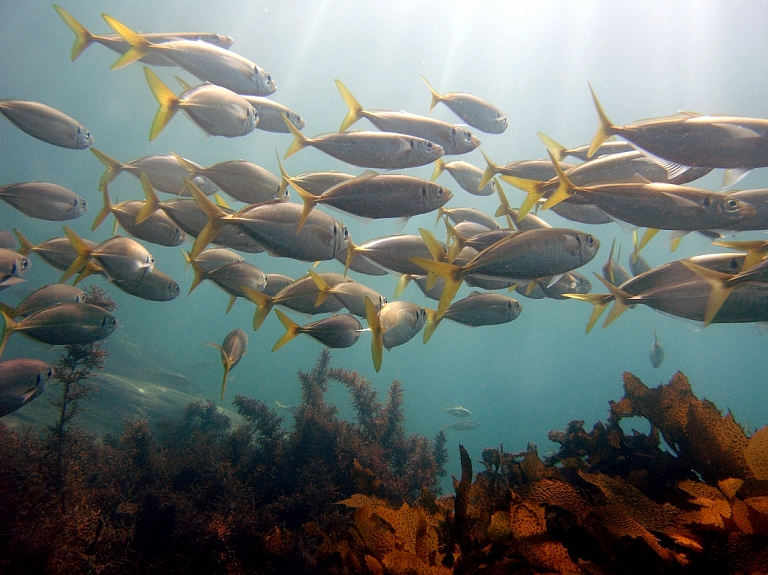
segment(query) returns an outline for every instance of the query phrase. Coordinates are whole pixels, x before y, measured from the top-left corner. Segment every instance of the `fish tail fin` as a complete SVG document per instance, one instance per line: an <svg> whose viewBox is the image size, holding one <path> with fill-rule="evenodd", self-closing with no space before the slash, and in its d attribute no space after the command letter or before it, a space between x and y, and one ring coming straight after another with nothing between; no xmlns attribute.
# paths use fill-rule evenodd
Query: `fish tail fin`
<svg viewBox="0 0 768 575"><path fill-rule="evenodd" d="M159 209L160 202L158 197L148 178L144 172L140 172L140 179L142 187L146 200L145 204L140 209L137 213L134 220L134 225L138 225L145 221L150 216Z"/></svg>
<svg viewBox="0 0 768 575"><path fill-rule="evenodd" d="M231 369L228 363L224 363L224 370L222 383L221 394L221 400L224 400L226 387L228 379L228 375Z"/></svg>
<svg viewBox="0 0 768 575"><path fill-rule="evenodd" d="M194 243L190 254L192 258L196 258L210 242L214 240L224 226L224 219L228 216L221 208L208 199L202 191L190 180L185 178L184 181L187 188L193 198L204 212L209 220L199 234Z"/></svg>
<svg viewBox="0 0 768 575"><path fill-rule="evenodd" d="M62 283L64 282L86 266L91 250L88 246L71 228L64 226L63 229L72 247L74 248L78 255L76 258L65 272L60 281Z"/></svg>
<svg viewBox="0 0 768 575"><path fill-rule="evenodd" d="M423 339L423 343L426 344L429 340L441 321L441 320L436 317L438 311L426 308L427 320L424 329ZM445 408L442 409L445 411Z"/></svg>
<svg viewBox="0 0 768 575"><path fill-rule="evenodd" d="M309 275L319 291L314 305L317 307L323 304L331 294L332 287L318 274L312 270L309 270Z"/></svg>
<svg viewBox="0 0 768 575"><path fill-rule="evenodd" d="M237 296L231 296L228 302L227 309L226 307L225 314L231 313L230 312L237 299Z"/></svg>
<svg viewBox="0 0 768 575"><path fill-rule="evenodd" d="M482 176L478 185L478 190L482 190L488 183L499 171L500 167L492 162L481 148L481 152L486 162L487 166Z"/></svg>
<svg viewBox="0 0 768 575"><path fill-rule="evenodd" d="M446 169L446 165L445 161L439 158L435 162L435 167L431 177L431 181L435 181Z"/></svg>
<svg viewBox="0 0 768 575"><path fill-rule="evenodd" d="M77 20L62 8L54 4L54 8L65 23L75 34L75 40L72 48L71 61L75 61L85 49L93 43L93 34L89 31Z"/></svg>
<svg viewBox="0 0 768 575"><path fill-rule="evenodd" d="M296 337L300 332L300 326L280 310L275 310L275 312L280 321L287 331L275 344L272 349L272 353L277 350Z"/></svg>
<svg viewBox="0 0 768 575"><path fill-rule="evenodd" d="M643 249L650 241L659 231L659 229L652 228L648 228L644 233L637 246L636 252L639 253L639 251Z"/></svg>
<svg viewBox="0 0 768 575"><path fill-rule="evenodd" d="M615 298L610 294L577 294L564 294L565 297L585 301L593 305L592 312L584 333L588 333L602 314L610 302Z"/></svg>
<svg viewBox="0 0 768 575"><path fill-rule="evenodd" d="M442 261L444 254L442 247L438 241L432 233L422 228L418 228L424 242L434 261ZM426 284L427 290L433 289L438 277L434 272L428 272L427 282Z"/></svg>
<svg viewBox="0 0 768 575"><path fill-rule="evenodd" d="M13 230L19 242L20 246L18 253L22 255L27 256L34 251L35 245L30 242L21 232L14 228Z"/></svg>
<svg viewBox="0 0 768 575"><path fill-rule="evenodd" d="M591 158L597 150L609 137L615 133L615 127L608 118L599 102L592 86L589 83L589 87L598 116L599 120L599 125L596 133L592 141L588 150L587 157Z"/></svg>
<svg viewBox="0 0 768 575"><path fill-rule="evenodd" d="M638 235L636 230L633 230L632 233L633 251L630 257L630 264L636 264L639 256L638 239Z"/></svg>
<svg viewBox="0 0 768 575"><path fill-rule="evenodd" d="M689 261L682 260L681 263L710 285L710 292L705 309L704 318L704 326L709 325L716 315L737 284L728 282L735 276L714 271L695 264Z"/></svg>
<svg viewBox="0 0 768 575"><path fill-rule="evenodd" d="M383 352L383 329L380 322L378 314L373 303L370 298L366 296L365 301L366 317L372 336L371 348L372 358L375 370L378 374L381 368Z"/></svg>
<svg viewBox="0 0 768 575"><path fill-rule="evenodd" d="M559 185L555 192L551 194L543 205L543 209L549 209L564 200L574 195L576 188L549 151L548 154L555 170L559 181Z"/></svg>
<svg viewBox="0 0 768 575"><path fill-rule="evenodd" d="M538 136L542 141L547 149L551 154L558 162L562 161L568 156L566 148L551 138L547 136L541 132L538 132Z"/></svg>
<svg viewBox="0 0 768 575"><path fill-rule="evenodd" d="M289 147L284 156L284 159L287 158L309 145L310 139L306 136L287 118L285 114L281 114L282 117L285 124L288 128L290 132L294 137L294 140Z"/></svg>
<svg viewBox="0 0 768 575"><path fill-rule="evenodd" d="M413 278L413 276L409 274L401 274L393 294L393 299L398 299L400 296L410 283Z"/></svg>
<svg viewBox="0 0 768 575"><path fill-rule="evenodd" d="M172 151L169 152L187 172L193 177L198 175L198 170L196 166L184 158L177 154Z"/></svg>
<svg viewBox="0 0 768 575"><path fill-rule="evenodd" d="M441 100L441 95L433 89L433 88L425 78L422 75L421 78L430 90L432 98L429 111L431 112L434 108Z"/></svg>
<svg viewBox="0 0 768 575"><path fill-rule="evenodd" d="M712 242L712 245L720 246L739 251L746 251L747 254L742 265L741 272L744 272L764 259L765 255L768 251L768 242L764 241L718 241Z"/></svg>
<svg viewBox="0 0 768 575"><path fill-rule="evenodd" d="M105 186L110 184L119 174L125 167L125 165L101 151L91 146L90 150L104 165L107 168L100 181L99 186Z"/></svg>
<svg viewBox="0 0 768 575"><path fill-rule="evenodd" d="M8 340L13 332L17 329L17 323L4 311L0 310L0 314L1 313L4 320L4 328L2 336L2 340L0 340L0 356L2 356Z"/></svg>
<svg viewBox="0 0 768 575"><path fill-rule="evenodd" d="M440 277L444 278L445 282L437 310L437 319L441 319L461 285L466 274L465 266L458 266L447 263L413 257L408 260L426 270L435 274Z"/></svg>
<svg viewBox="0 0 768 575"><path fill-rule="evenodd" d="M631 296L596 273L594 273L595 277L609 290L610 294L613 298L614 304L611 309L603 324L603 328L607 327L628 309L630 305L628 300Z"/></svg>
<svg viewBox="0 0 768 575"><path fill-rule="evenodd" d="M146 78L149 86L160 107L153 121L150 132L149 141L153 141L160 133L169 122L178 110L180 100L160 79L151 69L145 66L144 69Z"/></svg>
<svg viewBox="0 0 768 575"><path fill-rule="evenodd" d="M109 196L107 186L101 186L102 193L104 206L97 215L94 221L93 225L91 229L93 231L97 229L109 215L111 213L114 206Z"/></svg>
<svg viewBox="0 0 768 575"><path fill-rule="evenodd" d="M347 274L355 257L360 250L360 249L353 241L350 233L347 238L347 257L345 263L344 276L345 278Z"/></svg>
<svg viewBox="0 0 768 575"><path fill-rule="evenodd" d="M519 222L532 210L543 196L543 186L544 182L535 180L520 178L508 175L502 175L500 179L511 185L526 192L527 195L517 212L516 221ZM497 216L503 215L501 209L496 212Z"/></svg>
<svg viewBox="0 0 768 575"><path fill-rule="evenodd" d="M14 318L18 316L17 308L14 308L4 303L0 303L0 311L1 311L9 317Z"/></svg>
<svg viewBox="0 0 768 575"><path fill-rule="evenodd" d="M505 193L499 184L497 187L497 194L499 198L500 203L499 207L494 214L495 217L499 217L508 215L512 213L511 207Z"/></svg>
<svg viewBox="0 0 768 575"><path fill-rule="evenodd" d="M614 285L616 284L615 280L615 276L613 262L613 254L615 246L615 237L613 240L605 270L608 274L608 277L604 278Z"/></svg>
<svg viewBox="0 0 768 575"><path fill-rule="evenodd" d="M150 43L140 35L115 19L103 13L102 16L109 26L124 40L131 46L110 68L116 70L124 67L142 58L148 54Z"/></svg>
<svg viewBox="0 0 768 575"><path fill-rule="evenodd" d="M190 256L188 260L188 265L191 265L194 273L194 278L188 292L188 295L199 285L207 278L207 273L205 269L194 259Z"/></svg>
<svg viewBox="0 0 768 575"><path fill-rule="evenodd" d="M275 304L273 298L246 286L242 286L241 288L248 299L255 304L256 304L257 308L254 314L253 325L254 332L259 329Z"/></svg>
<svg viewBox="0 0 768 575"><path fill-rule="evenodd" d="M303 209L297 226L296 235L298 235L306 220L310 213L320 200L320 196L316 196L306 191L294 181L291 181L291 184L303 201Z"/></svg>
<svg viewBox="0 0 768 575"><path fill-rule="evenodd" d="M350 110L343 120L339 130L339 132L344 132L353 124L363 117L362 114L364 110L360 104L346 87L340 80L336 79L335 82L342 97Z"/></svg>

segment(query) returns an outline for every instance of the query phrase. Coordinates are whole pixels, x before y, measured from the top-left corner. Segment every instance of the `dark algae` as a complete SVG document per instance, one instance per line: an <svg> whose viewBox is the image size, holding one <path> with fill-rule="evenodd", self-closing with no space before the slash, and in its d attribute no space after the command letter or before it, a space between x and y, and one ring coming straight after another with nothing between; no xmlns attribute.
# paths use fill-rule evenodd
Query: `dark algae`
<svg viewBox="0 0 768 575"><path fill-rule="evenodd" d="M330 367L330 353L324 349L312 371L297 373L303 398L289 422L260 401L238 395L233 402L240 418L235 422L211 402L190 402L181 417L150 425L147 420L126 421L122 435L98 438L78 428L77 401L89 372L101 367L105 352L94 343L89 355L72 347L56 369L64 394L55 401L61 418L44 432L17 431L0 424L0 569L7 573L359 573L385 574L512 573L612 574L765 573L768 568L768 427L750 434L708 400L698 400L684 375L678 372L668 384L650 389L629 372L624 374L624 398L610 404L609 418L586 431L583 421L571 421L565 430L549 433L559 451L542 458L533 444L519 454L486 447L477 461L460 445L461 478L454 478L454 494L441 495L439 481L448 457L444 432L432 439L405 433L402 383L393 381L384 399L360 373ZM354 422L339 419L336 406L325 401L326 392L337 383L348 389L355 415ZM640 416L650 422L649 434L623 431L621 419Z"/></svg>

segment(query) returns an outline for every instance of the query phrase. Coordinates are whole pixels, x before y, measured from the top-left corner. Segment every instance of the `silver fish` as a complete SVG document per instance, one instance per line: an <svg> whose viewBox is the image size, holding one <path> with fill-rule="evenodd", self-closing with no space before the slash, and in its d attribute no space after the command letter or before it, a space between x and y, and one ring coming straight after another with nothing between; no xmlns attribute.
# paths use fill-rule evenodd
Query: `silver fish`
<svg viewBox="0 0 768 575"><path fill-rule="evenodd" d="M198 254L194 261L206 272L211 272L219 268L232 263L240 263L245 262L244 258L240 255L229 249L225 248L209 248ZM186 260L187 268L193 260L187 252L182 252Z"/></svg>
<svg viewBox="0 0 768 575"><path fill-rule="evenodd" d="M9 249L0 248L0 280L4 280L8 278L18 278L28 270L30 266L30 262L26 255Z"/></svg>
<svg viewBox="0 0 768 575"><path fill-rule="evenodd" d="M185 165L179 164L178 156L171 154L156 155L141 157L126 163L122 163L95 148L90 149L107 168L99 183L100 189L110 184L120 173L125 172L139 178L143 172L155 190L179 196L189 196L183 180L191 177L186 165L193 166L197 170L204 170L203 166L184 158ZM192 180L205 195L211 195L217 192L218 188L210 181L202 177L194 176Z"/></svg>
<svg viewBox="0 0 768 575"><path fill-rule="evenodd" d="M473 195L478 196L488 196L496 193L496 182L492 179L481 188L478 187L483 175L483 170L463 161L458 161L446 162L439 158L435 161L435 168L431 178L434 182L443 171L448 171L461 188Z"/></svg>
<svg viewBox="0 0 768 575"><path fill-rule="evenodd" d="M649 355L650 361L653 367L656 368L660 367L664 359L665 353L664 349L659 342L657 336L655 327L654 330L654 341L651 347L650 353Z"/></svg>
<svg viewBox="0 0 768 575"><path fill-rule="evenodd" d="M120 54L124 54L130 49L130 45L117 34L99 35L93 34L73 17L59 6L53 5L57 12L68 26L76 35L72 51L71 60L75 61L86 48L94 43L100 44ZM212 33L177 32L175 33L146 33L140 34L143 38L153 43L160 43L175 40L203 41L228 50L235 41L230 37ZM175 66L176 64L158 54L149 54L141 59L144 64L159 66Z"/></svg>
<svg viewBox="0 0 768 575"><path fill-rule="evenodd" d="M158 53L201 80L223 87L240 94L267 96L275 91L275 84L270 74L249 60L218 46L196 41L178 40L155 44L147 40L113 18L103 14L105 21L132 47L111 68L119 69L151 53Z"/></svg>
<svg viewBox="0 0 768 575"><path fill-rule="evenodd" d="M265 274L257 267L247 262L235 262L217 268L207 272L197 264L196 260L190 260L195 273L195 277L189 291L190 294L203 280L210 280L230 296L227 313L231 308L237 297L247 297L244 287L260 292L266 284Z"/></svg>
<svg viewBox="0 0 768 575"><path fill-rule="evenodd" d="M428 140L412 136L386 132L354 131L350 132L321 134L313 138L306 137L288 121L284 119L295 139L285 154L285 159L307 146L314 147L331 156L349 164L366 168L390 170L421 166L431 163L444 154L443 147Z"/></svg>
<svg viewBox="0 0 768 575"><path fill-rule="evenodd" d="M144 69L148 84L160 106L151 128L149 138L150 142L156 138L178 110L184 111L189 118L207 134L232 138L246 135L253 131L258 122L258 117L252 106L238 94L226 88L212 84L203 84L185 91L178 98L147 66Z"/></svg>
<svg viewBox="0 0 768 575"><path fill-rule="evenodd" d="M48 363L34 359L21 358L0 362L0 418L19 409L42 394L53 376L53 369Z"/></svg>
<svg viewBox="0 0 768 575"><path fill-rule="evenodd" d="M366 299L366 318L373 337L371 347L374 367L377 372L381 369L382 355L382 348L390 349L408 342L424 327L427 317L426 310L422 307L410 302L400 300L388 303L382 306L378 314L371 299Z"/></svg>
<svg viewBox="0 0 768 575"><path fill-rule="evenodd" d="M468 93L452 92L441 95L433 89L426 79L421 78L430 90L432 97L430 111L439 103L443 103L466 123L471 126L486 133L497 134L503 133L508 127L507 117L497 108L488 102L478 97Z"/></svg>
<svg viewBox="0 0 768 575"><path fill-rule="evenodd" d="M447 413L455 417L459 417L463 418L471 416L471 411L458 405L453 407L447 408L441 408L443 412Z"/></svg>
<svg viewBox="0 0 768 575"><path fill-rule="evenodd" d="M185 167L193 178L198 177L212 182L224 192L236 200L249 204L257 204L267 201L287 199L287 193L281 193L280 180L269 171L255 164L242 160L221 162L206 168L197 166L177 156L178 162Z"/></svg>
<svg viewBox="0 0 768 575"><path fill-rule="evenodd" d="M361 317L366 317L365 300L367 297L372 301L377 312L387 303L387 298L383 296L371 288L356 282L341 282L332 287L318 274L310 269L309 274L320 292L316 304L322 304L328 296L336 298L351 314Z"/></svg>
<svg viewBox="0 0 768 575"><path fill-rule="evenodd" d="M466 431L476 429L480 424L475 421L459 421L451 424L444 425L444 428L451 429L455 431Z"/></svg>
<svg viewBox="0 0 768 575"><path fill-rule="evenodd" d="M480 145L480 141L464 128L435 119L406 112L399 112L380 110L366 111L340 81L336 79L336 84L345 102L349 108L349 112L343 121L339 132L343 132L360 118L365 118L382 131L409 135L429 141L442 147L446 155L464 154L472 151Z"/></svg>
<svg viewBox="0 0 768 575"><path fill-rule="evenodd" d="M116 205L112 203L106 187L102 187L104 206L95 219L92 230L96 229L111 213L120 225L132 236L159 245L174 247L183 243L186 239L186 233L163 211L156 211L139 224L135 224L136 217L146 203L142 201L132 201L122 202Z"/></svg>
<svg viewBox="0 0 768 575"><path fill-rule="evenodd" d="M266 273L266 284L262 291L262 293L271 297L274 296L290 284L294 282L294 279L286 275L273 273Z"/></svg>
<svg viewBox="0 0 768 575"><path fill-rule="evenodd" d="M56 184L44 182L25 182L0 187L0 199L27 215L34 218L52 221L64 221L78 218L86 212L88 207L85 199L66 188Z"/></svg>
<svg viewBox="0 0 768 575"><path fill-rule="evenodd" d="M346 314L338 314L301 326L294 322L278 309L276 314L287 331L276 343L272 349L273 353L275 351L300 334L306 334L326 346L332 348L348 348L356 343L362 330L361 324L354 316Z"/></svg>
<svg viewBox="0 0 768 575"><path fill-rule="evenodd" d="M69 240L66 236L62 237L52 238L36 245L33 244L17 230L14 230L21 246L20 253L24 255L35 253L50 265L62 271L66 271L78 256L77 252L72 246ZM98 244L90 240L83 239L83 242L90 248L95 248Z"/></svg>
<svg viewBox="0 0 768 575"><path fill-rule="evenodd" d="M258 114L259 121L256 127L259 130L280 133L290 133L283 120L281 115L285 115L290 122L299 130L305 128L305 122L299 114L280 104L270 99L258 96L249 96L245 95L244 98L251 104Z"/></svg>
<svg viewBox="0 0 768 575"><path fill-rule="evenodd" d="M35 312L16 323L2 311L5 324L2 343L0 343L0 356L4 350L8 339L12 333L18 332L39 341L53 345L66 345L91 343L108 337L117 327L117 321L113 315L102 308L88 303L63 303Z"/></svg>
<svg viewBox="0 0 768 575"><path fill-rule="evenodd" d="M326 204L343 211L362 217L375 219L392 218L401 218L406 219L412 216L430 212L441 207L453 197L451 191L433 183L416 177L394 174L379 174L367 170L363 175L339 184L328 190L320 196L310 194L302 189L298 184L292 183L304 202L304 209L298 225L300 230L305 220L316 204Z"/></svg>
<svg viewBox="0 0 768 575"><path fill-rule="evenodd" d="M94 139L90 132L78 122L69 116L47 105L37 102L21 100L0 100L0 112L21 130L38 139L60 147L72 149L86 149L94 143Z"/></svg>
<svg viewBox="0 0 768 575"><path fill-rule="evenodd" d="M210 343L205 344L219 349L221 353L221 361L224 368L224 372L222 384L221 399L224 400L225 391L229 372L235 367L247 352L248 336L242 329L237 328L228 334L221 345Z"/></svg>
<svg viewBox="0 0 768 575"><path fill-rule="evenodd" d="M139 279L113 279L112 283L124 292L139 298L150 301L169 301L175 299L180 293L180 288L177 282L163 272L155 268L150 273Z"/></svg>
<svg viewBox="0 0 768 575"><path fill-rule="evenodd" d="M437 318L435 313L428 313L428 319L424 331L423 342L427 343L441 321L446 318L456 322L473 327L505 324L515 320L520 314L523 306L516 300L504 295L492 293L481 293L475 291L465 298L450 305L441 318Z"/></svg>
<svg viewBox="0 0 768 575"><path fill-rule="evenodd" d="M89 273L98 272L103 273L110 281L114 279L123 279L132 280L139 279L151 272L154 266L154 259L151 253L141 244L132 239L121 236L115 236L104 241L93 248L89 247L74 231L65 226L64 231L73 247L77 252L78 256L65 273L62 280L64 281L85 267ZM87 269L87 264L95 264L95 269ZM81 274L80 279L86 276Z"/></svg>
<svg viewBox="0 0 768 575"><path fill-rule="evenodd" d="M56 305L60 303L83 303L85 299L85 295L83 291L73 286L66 284L53 284L40 287L27 297L14 308L5 304L0 303L0 309L13 319L20 317L25 317L39 310Z"/></svg>

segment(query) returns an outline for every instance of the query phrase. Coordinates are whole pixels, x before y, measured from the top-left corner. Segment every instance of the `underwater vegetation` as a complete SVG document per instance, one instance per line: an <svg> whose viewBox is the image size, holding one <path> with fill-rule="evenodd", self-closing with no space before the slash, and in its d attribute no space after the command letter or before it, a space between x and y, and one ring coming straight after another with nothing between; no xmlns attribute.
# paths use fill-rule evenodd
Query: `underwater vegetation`
<svg viewBox="0 0 768 575"><path fill-rule="evenodd" d="M461 477L453 479L454 494L442 496L439 484L448 455L443 431L433 440L404 432L402 384L394 380L383 402L368 380L355 372L330 367L330 353L324 349L312 371L297 373L303 396L290 425L260 401L238 395L233 402L243 421L236 425L211 402L191 402L182 417L150 426L146 420L126 421L122 435L98 439L78 430L72 410L61 410L63 420L44 433L0 428L0 570L10 573L354 573L390 574L509 573L616 574L647 573L764 573L768 571L768 426L750 434L712 403L695 397L685 376L678 372L668 384L651 389L630 373L624 375L624 398L611 404L608 419L587 432L582 421L571 421L566 429L549 433L559 450L541 459L534 444L521 453L484 448L476 476L470 454L460 445ZM348 388L356 421L343 421L323 396L333 382ZM650 433L625 433L620 420L640 416L650 421ZM81 376L102 363L82 363ZM56 437L56 427L66 429L66 442ZM93 358L105 353L94 344Z"/></svg>

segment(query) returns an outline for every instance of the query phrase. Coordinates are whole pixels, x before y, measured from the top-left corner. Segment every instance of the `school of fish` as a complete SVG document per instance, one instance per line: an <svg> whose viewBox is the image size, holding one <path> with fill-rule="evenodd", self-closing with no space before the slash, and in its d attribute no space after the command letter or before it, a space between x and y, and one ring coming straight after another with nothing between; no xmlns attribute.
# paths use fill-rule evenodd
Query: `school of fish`
<svg viewBox="0 0 768 575"><path fill-rule="evenodd" d="M614 126L590 85L599 125L590 144L568 149L541 133L546 158L496 164L485 154L486 167L447 157L467 154L482 145L474 130L500 138L508 127L507 117L491 103L466 92L439 93L423 78L431 96L430 110L442 102L463 122L456 125L412 112L365 109L340 79L334 82L349 111L337 132L305 136L305 118L272 99L278 85L270 72L230 50L234 39L217 33L139 33L108 15L102 16L114 33L94 35L62 7L53 8L75 35L73 62L93 43L117 52L114 70L140 62L158 109L147 134L154 141L179 111L208 135L237 139L258 129L292 136L284 159L309 146L364 171L347 173L328 170L289 175L278 157L280 175L239 158L206 167L173 153L119 160L94 147L94 134L70 116L43 103L11 99L0 100L0 112L19 130L50 145L77 150L90 149L106 169L88 200L53 182L0 183L0 199L29 217L57 222L80 218L95 201L104 204L94 221L94 230L110 216L126 231L97 244L64 225L62 234L35 244L19 230L0 233L0 291L21 284L32 253L63 273L60 284L41 287L15 307L0 303L4 324L0 353L15 332L52 345L87 343L106 338L117 328L117 318L101 308L85 303L83 291L63 282L96 274L133 297L170 302L182 292L178 283L158 269L148 245L183 246L194 275L189 292L208 279L230 296L228 311L238 297L256 304L252 328L257 331L275 306L321 318L302 325L277 308L275 312L287 333L274 344L274 352L302 333L331 348L348 348L369 331L375 371L380 370L384 351L407 343L422 331L425 344L444 318L473 327L509 323L521 315L522 303L503 293L513 289L524 298L580 299L594 306L587 332L610 306L604 327L636 304L701 323L768 322L768 241L738 242L728 238L738 232L768 229L768 189L727 191L752 169L768 166L768 120L686 112ZM575 270L595 259L601 243L590 232L550 226L541 216L550 209L578 226L617 222L633 231L633 250L624 269L612 248L598 280L605 293L591 293L592 281ZM52 375L51 366L33 358L0 361L0 417L39 397ZM421 227L419 235L397 234L354 241L344 223L323 210L325 206L362 218L406 220L434 212L446 224L447 242ZM675 245L688 233L703 233L734 253L704 254L650 268L639 252L659 230L671 230ZM339 272L310 272L298 279L262 270L240 255L262 253L309 263L337 260ZM412 280L433 305L388 298L365 285L365 276L399 275L395 299ZM236 328L218 345L224 370L221 393L224 398L228 376L247 351L248 334ZM113 203L107 186L124 171L137 178L144 198ZM179 95L151 69L176 66L202 82L193 86L178 77ZM499 195L499 209L492 215L462 205L474 196ZM689 185L714 169L725 169L722 191L712 191ZM499 179L528 193L519 208L511 207ZM398 172L434 163L431 181ZM658 368L665 357L655 331L649 361ZM445 427L459 431L475 429L479 423L463 419ZM447 171L462 191L452 191L436 181ZM478 289L462 300L452 301L463 283ZM472 412L457 405L442 411L462 419ZM347 130L364 119L377 130ZM229 208L223 194L244 207Z"/></svg>

